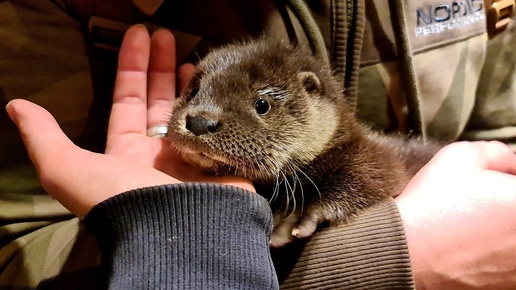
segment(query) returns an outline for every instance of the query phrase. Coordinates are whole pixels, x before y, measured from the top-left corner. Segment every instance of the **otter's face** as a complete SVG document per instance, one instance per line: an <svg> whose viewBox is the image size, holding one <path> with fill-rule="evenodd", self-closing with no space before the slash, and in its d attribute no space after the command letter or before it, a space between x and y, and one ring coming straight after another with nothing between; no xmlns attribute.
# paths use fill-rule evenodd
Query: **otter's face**
<svg viewBox="0 0 516 290"><path fill-rule="evenodd" d="M327 147L336 129L339 118L337 110L331 100L322 97L324 86L314 72L299 70L284 63L275 64L266 59L255 59L257 52L244 50L216 52L209 55L198 65L197 70L182 96L177 101L170 119L168 136L172 145L181 152L186 160L209 172L221 175L237 175L256 181L270 182L289 174L311 161Z"/></svg>

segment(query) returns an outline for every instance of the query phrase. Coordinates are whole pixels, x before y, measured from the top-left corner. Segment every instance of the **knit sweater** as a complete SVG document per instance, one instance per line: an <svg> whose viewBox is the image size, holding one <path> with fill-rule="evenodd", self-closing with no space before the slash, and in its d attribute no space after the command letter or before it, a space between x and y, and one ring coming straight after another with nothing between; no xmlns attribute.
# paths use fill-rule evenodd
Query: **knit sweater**
<svg viewBox="0 0 516 290"><path fill-rule="evenodd" d="M111 198L94 207L84 220L86 226L96 238L102 255L105 286L111 289L279 289L348 289L412 289L413 285L407 248L400 219L392 200L387 200L365 212L348 224L322 230L311 239L274 251L272 260L268 243L272 227L272 213L267 201L259 195L234 187L201 183L158 186L130 191Z"/></svg>

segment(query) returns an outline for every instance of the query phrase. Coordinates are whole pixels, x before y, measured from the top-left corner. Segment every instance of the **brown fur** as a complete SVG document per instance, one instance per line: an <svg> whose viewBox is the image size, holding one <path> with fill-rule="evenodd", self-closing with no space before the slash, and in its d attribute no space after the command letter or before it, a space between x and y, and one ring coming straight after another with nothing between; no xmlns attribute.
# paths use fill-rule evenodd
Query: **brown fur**
<svg viewBox="0 0 516 290"><path fill-rule="evenodd" d="M371 132L358 122L328 68L319 62L307 51L279 43L261 42L229 46L212 52L200 62L190 83L174 108L169 123L169 139L173 147L179 149L186 160L208 172L220 175L239 175L253 180L260 193L269 198L275 211L275 230L270 243L274 246L281 246L293 240L293 236L302 238L310 236L322 222L334 223L345 221L360 210L371 206L386 196L399 195L409 179L434 154L437 147L428 148L414 140L385 136ZM261 97L271 105L267 114L259 114L255 108L256 102Z"/></svg>

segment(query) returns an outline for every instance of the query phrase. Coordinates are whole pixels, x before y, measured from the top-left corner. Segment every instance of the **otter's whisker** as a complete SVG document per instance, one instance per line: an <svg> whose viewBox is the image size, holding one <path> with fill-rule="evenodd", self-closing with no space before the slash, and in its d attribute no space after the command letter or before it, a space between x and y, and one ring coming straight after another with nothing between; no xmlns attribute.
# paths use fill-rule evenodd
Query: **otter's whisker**
<svg viewBox="0 0 516 290"><path fill-rule="evenodd" d="M303 214L304 206L304 191L302 182L297 173L298 172L293 170L293 177L295 182L298 183L299 183L300 193L301 208L300 209L300 216L304 215ZM288 166L294 166L292 165L288 164L290 165Z"/></svg>
<svg viewBox="0 0 516 290"><path fill-rule="evenodd" d="M298 167L297 166L298 170L297 171L303 174L308 180L309 181L310 181L318 193L319 197L319 198L323 198L322 197L321 193L318 187L314 181L302 170Z"/></svg>
<svg viewBox="0 0 516 290"><path fill-rule="evenodd" d="M274 187L273 192L269 201L270 204L274 203L278 197L279 195L279 174L276 174L275 184Z"/></svg>
<svg viewBox="0 0 516 290"><path fill-rule="evenodd" d="M290 214L288 213L291 207L290 203L291 201L291 197L289 193L288 187L289 187L287 178L285 175L281 170L280 172L283 177L281 182L284 184L285 189L285 193L284 196L286 201L285 204L285 208L283 214L284 217L288 216Z"/></svg>
<svg viewBox="0 0 516 290"><path fill-rule="evenodd" d="M289 181L289 177L287 176L285 176L285 182L287 186L286 187L288 197L292 200L292 205L289 214L286 216L289 216L295 212L297 205L297 203L294 192L295 192L295 183L294 186L292 186Z"/></svg>

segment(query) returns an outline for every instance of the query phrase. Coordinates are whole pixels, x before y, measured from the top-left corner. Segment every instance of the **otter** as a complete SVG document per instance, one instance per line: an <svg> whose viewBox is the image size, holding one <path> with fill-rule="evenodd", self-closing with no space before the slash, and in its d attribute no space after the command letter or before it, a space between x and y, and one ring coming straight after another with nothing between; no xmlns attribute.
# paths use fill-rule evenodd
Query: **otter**
<svg viewBox="0 0 516 290"><path fill-rule="evenodd" d="M259 194L268 198L274 213L274 228L270 244L274 247L280 247L298 238L309 238L322 223L330 225L346 221L358 212L373 205L385 197L399 195L409 180L434 154L441 147L423 144L417 140L399 136L389 136L374 132L358 121L339 84L334 78L330 68L316 59L309 50L280 42L256 41L226 46L212 51L199 62L192 78L172 109L167 137L172 147L179 151L185 160L209 173L219 175L237 175L253 181Z"/></svg>

